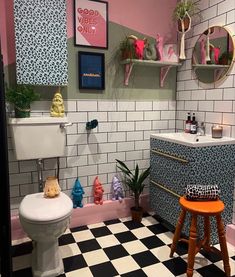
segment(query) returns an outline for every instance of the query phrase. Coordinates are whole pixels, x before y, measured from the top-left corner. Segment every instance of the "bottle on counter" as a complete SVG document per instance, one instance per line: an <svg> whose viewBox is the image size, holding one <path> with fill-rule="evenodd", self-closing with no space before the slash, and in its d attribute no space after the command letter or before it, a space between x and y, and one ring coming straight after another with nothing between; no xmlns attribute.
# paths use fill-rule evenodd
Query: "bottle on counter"
<svg viewBox="0 0 235 277"><path fill-rule="evenodd" d="M191 122L191 116L190 112L188 112L187 119L185 123L185 133L190 133L191 131L191 124L192 120Z"/></svg>
<svg viewBox="0 0 235 277"><path fill-rule="evenodd" d="M193 113L191 125L191 129L190 133L192 134L196 134L197 132L197 122L195 117L195 113Z"/></svg>

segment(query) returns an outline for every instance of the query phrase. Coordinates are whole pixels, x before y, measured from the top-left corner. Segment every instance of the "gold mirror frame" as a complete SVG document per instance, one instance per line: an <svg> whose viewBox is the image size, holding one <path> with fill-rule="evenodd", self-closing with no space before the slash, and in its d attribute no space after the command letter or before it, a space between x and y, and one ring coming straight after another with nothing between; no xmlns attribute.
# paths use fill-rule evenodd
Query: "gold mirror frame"
<svg viewBox="0 0 235 277"><path fill-rule="evenodd" d="M211 26L202 33L195 44L192 55L192 68L197 79L201 82L206 84L210 84L215 83L224 79L228 74L231 70L233 63L235 59L235 43L230 31L226 27L222 26ZM216 37L216 33L217 29L219 33L222 30L226 32L226 42L220 41L218 40L225 37L221 36ZM230 43L231 42L231 50L228 48ZM215 54L217 50L217 54L218 58ZM226 58L222 59L222 55ZM220 52L221 48L223 52ZM232 54L228 53L232 52ZM227 62L225 61L227 58ZM225 43L225 45L222 44ZM219 56L218 55L220 51Z"/></svg>

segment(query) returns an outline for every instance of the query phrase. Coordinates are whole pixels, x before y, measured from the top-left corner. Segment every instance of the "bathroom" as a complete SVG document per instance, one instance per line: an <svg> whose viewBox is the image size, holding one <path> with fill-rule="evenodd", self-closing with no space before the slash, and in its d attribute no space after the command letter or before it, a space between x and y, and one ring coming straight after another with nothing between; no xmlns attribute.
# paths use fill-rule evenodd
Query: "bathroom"
<svg viewBox="0 0 235 277"><path fill-rule="evenodd" d="M124 85L124 65L120 64L120 60L117 54L121 40L127 35L133 34L140 38L147 36L155 38L158 33L164 38L164 43L171 43L179 45L175 23L172 20L172 13L177 1L173 0L158 1L154 0L142 1L108 0L108 26L109 30L108 43L108 49L91 48L74 45L74 1L66 1L68 66L68 85L61 88L67 119L74 124L67 127L65 156L59 157L60 171L60 187L69 197L78 176L85 192L83 199L84 208L74 210L71 223L79 240L79 227L87 225L104 226L104 221L125 217L125 207L118 202L110 203L112 178L117 172L116 159L124 161L133 169L136 161L141 169L146 169L150 164L150 133L169 133L184 130L188 112L195 113L198 122L205 122L206 134L211 134L211 125L223 125L223 136L235 138L235 121L234 117L235 107L235 84L234 65L225 78L219 82L208 84L199 82L192 69L192 55L195 43L200 35L210 26L224 26L235 36L235 5L233 0L202 0L198 1L201 12L201 18L195 20L185 38L186 59L182 61L180 66L170 69L161 88L160 84L160 68L154 67L133 67L128 86ZM18 217L18 208L23 198L27 195L38 192L38 176L36 160L16 161L11 136L9 131L8 138L8 153L9 167L12 244L17 244L17 240L22 240L22 230ZM4 65L5 81L11 84L15 82L16 66L14 28L13 0L0 2L0 19L1 43ZM105 54L105 90L80 90L78 82L78 51L85 51ZM36 89L41 94L41 100L33 103L31 107L31 116L36 117L49 115L52 99L57 87L41 86ZM98 176L103 186L104 192L103 196L104 204L101 208L93 205L93 179ZM20 250L26 253L25 260L13 257L13 268L28 277L30 253L26 250ZM57 175L57 158L43 159L43 181L49 176ZM92 276L88 269L73 266L64 276ZM177 276L184 273L175 274L163 267L163 263L157 263L159 272L165 272L161 276ZM89 131L86 130L86 123L96 118L99 123L97 127ZM232 212L231 230L235 230L235 203ZM148 206L148 185L144 191L146 209ZM145 274L135 276L153 276L146 268ZM124 276L129 273L124 270L115 276ZM72 248L73 255L78 256L80 251ZM132 262L130 271L139 270ZM66 239L64 239L62 248L66 249ZM195 272L194 276L210 276L201 274ZM67 245L71 243L67 234ZM235 269L231 268L232 274L235 275ZM129 198L128 190L124 195ZM28 248L27 239L23 238Z"/></svg>

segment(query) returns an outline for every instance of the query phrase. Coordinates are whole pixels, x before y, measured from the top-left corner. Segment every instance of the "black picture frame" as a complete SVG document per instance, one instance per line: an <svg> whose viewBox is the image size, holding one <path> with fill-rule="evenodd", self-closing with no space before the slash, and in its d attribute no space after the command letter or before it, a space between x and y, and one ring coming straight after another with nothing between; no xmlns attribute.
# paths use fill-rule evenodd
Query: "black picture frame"
<svg viewBox="0 0 235 277"><path fill-rule="evenodd" d="M105 68L104 66L105 62L105 58L104 53L87 52L83 51L79 51L78 53L79 81L79 89L96 90L104 90L105 88Z"/></svg>
<svg viewBox="0 0 235 277"><path fill-rule="evenodd" d="M108 49L108 2L104 1L94 0L74 0L74 45L76 46L93 48Z"/></svg>

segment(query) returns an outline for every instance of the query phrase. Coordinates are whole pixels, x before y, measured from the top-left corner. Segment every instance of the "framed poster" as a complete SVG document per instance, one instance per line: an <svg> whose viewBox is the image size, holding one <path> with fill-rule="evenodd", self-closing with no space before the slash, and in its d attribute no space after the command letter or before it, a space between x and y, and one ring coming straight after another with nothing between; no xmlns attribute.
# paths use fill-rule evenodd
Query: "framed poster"
<svg viewBox="0 0 235 277"><path fill-rule="evenodd" d="M103 53L99 53L89 52L79 51L78 53L79 65L79 89L87 89L100 90L104 90L105 88L105 80L104 59L104 55Z"/></svg>
<svg viewBox="0 0 235 277"><path fill-rule="evenodd" d="M108 49L108 3L103 1L87 0L75 0L75 46L79 46Z"/></svg>

